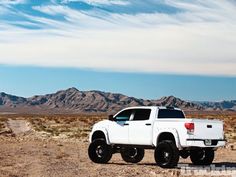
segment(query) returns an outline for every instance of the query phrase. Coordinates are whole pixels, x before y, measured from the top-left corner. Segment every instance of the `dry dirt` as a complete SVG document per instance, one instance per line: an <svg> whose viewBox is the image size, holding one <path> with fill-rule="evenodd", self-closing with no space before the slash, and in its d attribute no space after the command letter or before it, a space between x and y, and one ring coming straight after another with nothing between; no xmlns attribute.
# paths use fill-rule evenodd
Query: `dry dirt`
<svg viewBox="0 0 236 177"><path fill-rule="evenodd" d="M189 159L185 160L181 159L178 168L174 169L163 169L157 166L156 165L153 156L153 151L149 150L145 151L145 157L139 164L130 164L123 161L119 154L114 154L108 164L96 164L90 161L87 156L88 140L88 134L94 122L98 121L104 118L103 116L46 116L12 115L5 115L0 117L0 177L55 177L68 177L79 176L83 177L92 176L126 177L135 176L148 177L167 176L184 176L188 172L188 176L200 175L198 174L200 167L192 166ZM234 177L236 174L236 145L234 140L231 140L227 147L219 149L216 153L216 157L213 165L217 167L234 168ZM205 176L213 175L217 172L220 172L219 169L213 171L214 173L207 172ZM191 165L186 168L190 171L184 171L180 166L186 166ZM228 171L230 176L232 176L233 171ZM217 176L227 175L223 172Z"/></svg>

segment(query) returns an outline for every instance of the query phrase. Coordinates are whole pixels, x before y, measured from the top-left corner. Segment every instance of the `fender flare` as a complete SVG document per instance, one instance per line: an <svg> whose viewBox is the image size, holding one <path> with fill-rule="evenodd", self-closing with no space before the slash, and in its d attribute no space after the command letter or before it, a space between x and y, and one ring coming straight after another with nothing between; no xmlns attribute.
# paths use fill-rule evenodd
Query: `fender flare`
<svg viewBox="0 0 236 177"><path fill-rule="evenodd" d="M155 136L154 135L153 142L154 146L157 146L157 144L159 137L162 133L171 133L174 137L176 145L177 148L181 148L179 137L178 133L176 129L163 129L159 130Z"/></svg>
<svg viewBox="0 0 236 177"><path fill-rule="evenodd" d="M110 144L110 141L108 135L108 131L105 129L107 128L101 127L98 128L92 131L89 138L90 142L92 142L92 137L95 132L99 131L103 132L104 136L105 134L105 139L107 144Z"/></svg>

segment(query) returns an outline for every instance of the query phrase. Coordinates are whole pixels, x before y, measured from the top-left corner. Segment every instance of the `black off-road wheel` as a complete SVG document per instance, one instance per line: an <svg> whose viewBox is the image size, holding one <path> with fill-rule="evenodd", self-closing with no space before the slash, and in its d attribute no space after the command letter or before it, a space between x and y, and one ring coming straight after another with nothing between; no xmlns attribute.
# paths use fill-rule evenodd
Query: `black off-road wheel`
<svg viewBox="0 0 236 177"><path fill-rule="evenodd" d="M158 166L162 167L163 168L173 168L177 166L179 159L179 151L176 146L172 141L161 141L157 146L155 150L155 155L154 153L155 160Z"/></svg>
<svg viewBox="0 0 236 177"><path fill-rule="evenodd" d="M143 159L144 155L144 149L138 148L125 148L121 150L121 156L124 161L130 163L137 163L141 161Z"/></svg>
<svg viewBox="0 0 236 177"><path fill-rule="evenodd" d="M111 159L112 155L112 147L109 145L107 145L105 140L103 139L97 139L95 140L90 144L88 149L88 153L90 160L96 163L106 163Z"/></svg>
<svg viewBox="0 0 236 177"><path fill-rule="evenodd" d="M213 162L214 158L214 150L212 149L206 148L204 149L195 149L190 151L190 158L193 164L196 165L209 165Z"/></svg>

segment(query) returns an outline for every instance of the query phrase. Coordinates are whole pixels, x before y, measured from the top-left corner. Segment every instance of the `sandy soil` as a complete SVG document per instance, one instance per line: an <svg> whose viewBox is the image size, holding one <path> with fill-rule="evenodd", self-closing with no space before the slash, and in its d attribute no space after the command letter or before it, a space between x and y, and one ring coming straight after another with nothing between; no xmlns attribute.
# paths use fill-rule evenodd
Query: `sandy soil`
<svg viewBox="0 0 236 177"><path fill-rule="evenodd" d="M46 136L45 135L30 128L33 127L27 120L21 119L16 120L8 119L7 124L12 131L9 133L0 135L0 177L7 177L68 177L78 176L85 177L105 176L114 177L124 177L137 176L148 177L167 176L165 177L174 176L182 176L187 175L181 166L191 165L187 169L192 168L188 176L192 176L196 175L200 167L192 166L188 158L185 160L181 159L178 168L174 169L163 169L157 166L156 165L153 156L153 151L149 150L145 151L145 157L139 164L128 164L121 159L120 154L114 154L112 158L108 164L95 164L88 159L87 150L89 144L86 137L67 138L63 138L63 136ZM234 168L234 175L236 175L236 149L230 145L225 148L219 149L216 153L216 157L214 163L215 166L220 167L227 167ZM213 175L213 173L208 172L205 176ZM214 172L219 172L219 170L215 170ZM232 176L231 172L228 176ZM221 174L217 176L223 176Z"/></svg>

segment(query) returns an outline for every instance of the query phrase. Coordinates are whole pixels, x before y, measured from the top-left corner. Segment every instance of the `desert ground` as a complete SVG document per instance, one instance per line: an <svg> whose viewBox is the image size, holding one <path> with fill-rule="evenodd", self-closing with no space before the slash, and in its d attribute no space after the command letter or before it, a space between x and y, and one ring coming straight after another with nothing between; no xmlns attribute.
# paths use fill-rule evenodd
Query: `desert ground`
<svg viewBox="0 0 236 177"><path fill-rule="evenodd" d="M87 154L87 149L89 144L88 139L88 135L94 123L107 118L107 115L34 115L0 114L0 177L71 177L76 176L87 177L104 176L117 177L115 176L123 177L138 176L142 177L175 176L208 176L212 175L217 176L236 176L236 113L232 112L189 112L186 116L191 117L217 118L225 121L225 134L228 141L226 147L217 150L215 159L212 167L222 167L230 170L226 171L221 171L222 169L215 169L211 171L205 170L200 171L201 167L191 165L189 158L187 159L180 159L179 166L174 169L162 169L155 164L152 150L146 150L144 159L139 164L130 164L125 162L121 159L120 154L114 154L108 164L96 164L90 161Z"/></svg>

